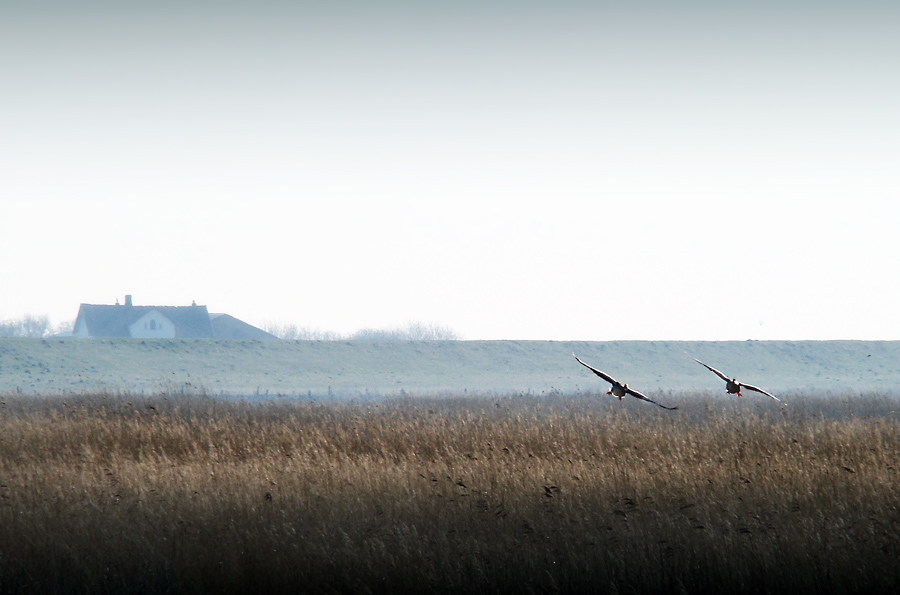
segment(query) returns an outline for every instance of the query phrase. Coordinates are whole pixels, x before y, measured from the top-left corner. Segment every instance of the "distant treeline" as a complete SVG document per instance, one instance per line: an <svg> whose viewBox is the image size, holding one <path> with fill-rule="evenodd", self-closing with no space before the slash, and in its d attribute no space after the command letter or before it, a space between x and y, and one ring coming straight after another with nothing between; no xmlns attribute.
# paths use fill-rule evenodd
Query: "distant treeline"
<svg viewBox="0 0 900 595"><path fill-rule="evenodd" d="M330 341L353 340L460 340L460 336L450 328L438 325L414 322L401 327L376 329L372 328L363 328L348 334L344 334L298 326L293 324L269 323L264 330L284 340L309 340Z"/></svg>
<svg viewBox="0 0 900 595"><path fill-rule="evenodd" d="M39 315L28 314L18 319L0 320L0 337L30 337L39 338L51 335L72 331L74 327L74 322L70 321L64 322L54 326L47 315Z"/></svg>
<svg viewBox="0 0 900 595"><path fill-rule="evenodd" d="M448 327L432 324L414 322L401 327L389 328L363 328L348 334L303 327L294 324L274 323L267 324L264 329L271 334L286 340L308 340L331 341L354 340L458 340L462 337ZM39 338L72 332L74 328L74 321L67 321L54 325L47 315L28 314L17 319L0 320L0 337L26 337Z"/></svg>

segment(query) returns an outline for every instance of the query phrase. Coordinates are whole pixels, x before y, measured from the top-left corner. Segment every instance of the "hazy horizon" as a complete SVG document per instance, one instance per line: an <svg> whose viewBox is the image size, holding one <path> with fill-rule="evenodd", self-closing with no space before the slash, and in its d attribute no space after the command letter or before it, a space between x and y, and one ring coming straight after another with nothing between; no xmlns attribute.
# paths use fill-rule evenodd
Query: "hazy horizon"
<svg viewBox="0 0 900 595"><path fill-rule="evenodd" d="M894 262L900 251L900 37L900 7L894 3L710 3L469 2L424 5L410 2L305 4L263 1L251 5L237 2L7 2L0 10L0 130L0 281L0 320L47 313L55 323L75 319L79 303L112 303L130 293L139 305L188 305L194 301L261 327L279 322L339 333L419 322L448 327L466 339L623 340L900 339L900 283Z"/></svg>

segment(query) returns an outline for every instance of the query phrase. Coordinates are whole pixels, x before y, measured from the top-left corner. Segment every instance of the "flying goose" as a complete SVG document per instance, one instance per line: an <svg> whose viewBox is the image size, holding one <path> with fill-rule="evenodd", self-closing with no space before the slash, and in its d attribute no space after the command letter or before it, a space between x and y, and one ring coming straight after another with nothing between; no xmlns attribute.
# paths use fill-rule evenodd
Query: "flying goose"
<svg viewBox="0 0 900 595"><path fill-rule="evenodd" d="M728 394L737 394L738 397L742 397L741 393L741 389L744 388L764 394L779 402L783 402L773 395L755 386L740 382L734 378L730 379L718 370L694 358L692 359L710 370L726 382L726 389Z"/></svg>
<svg viewBox="0 0 900 595"><path fill-rule="evenodd" d="M668 407L660 404L650 399L644 395L628 387L627 383L623 384L613 378L605 373L585 363L581 360L573 353L573 355L578 362L589 369L595 374L608 382L612 385L610 390L606 394L616 396L621 402L626 394L630 395L658 406L664 409L671 410L677 410L677 407Z"/></svg>

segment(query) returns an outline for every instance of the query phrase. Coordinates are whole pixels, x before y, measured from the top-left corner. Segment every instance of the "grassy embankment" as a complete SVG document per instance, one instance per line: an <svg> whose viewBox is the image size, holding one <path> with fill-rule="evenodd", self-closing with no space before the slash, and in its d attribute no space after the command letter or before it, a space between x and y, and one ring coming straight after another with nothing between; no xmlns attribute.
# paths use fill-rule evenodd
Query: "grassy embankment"
<svg viewBox="0 0 900 595"><path fill-rule="evenodd" d="M177 391L183 387L216 395L330 397L396 396L405 393L429 395L528 393L538 395L554 392L573 393L601 388L602 382L573 359L573 354L643 392L660 393L723 390L722 381L690 358L695 357L725 372L777 394L800 392L841 394L866 392L897 395L900 379L900 341L726 341L720 342L660 341L570 342L540 341L244 341L192 339L50 339L0 338L0 394L49 395L106 391L145 394Z"/></svg>
<svg viewBox="0 0 900 595"><path fill-rule="evenodd" d="M686 592L697 593L804 592L894 592L900 585L900 424L893 414L896 401L871 395L845 400L802 399L783 410L769 401L705 396L680 401L681 410L670 413L633 400L620 403L594 397L401 399L375 404L272 402L250 404L211 399L86 395L53 398L9 397L0 406L0 592L361 592Z"/></svg>

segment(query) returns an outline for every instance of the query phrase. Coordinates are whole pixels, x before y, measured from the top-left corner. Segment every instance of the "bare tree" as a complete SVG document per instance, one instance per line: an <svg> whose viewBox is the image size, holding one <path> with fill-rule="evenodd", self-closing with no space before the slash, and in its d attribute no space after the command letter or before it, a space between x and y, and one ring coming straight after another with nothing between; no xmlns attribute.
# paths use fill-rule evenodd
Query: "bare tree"
<svg viewBox="0 0 900 595"><path fill-rule="evenodd" d="M19 326L17 322L10 320L4 320L0 322L0 337L12 337L19 336Z"/></svg>
<svg viewBox="0 0 900 595"><path fill-rule="evenodd" d="M22 323L23 335L27 337L38 338L45 336L49 332L50 326L50 322L49 317L45 315L37 316L29 314L22 319Z"/></svg>
<svg viewBox="0 0 900 595"><path fill-rule="evenodd" d="M264 328L265 331L279 338L286 340L306 340L331 341L341 340L343 337L337 333L304 327L300 327L294 324L276 323L267 323Z"/></svg>
<svg viewBox="0 0 900 595"><path fill-rule="evenodd" d="M360 329L349 337L354 340L450 340L458 340L459 336L450 328L436 325L415 322L408 324L404 327L400 327L389 329L374 329L368 328Z"/></svg>
<svg viewBox="0 0 900 595"><path fill-rule="evenodd" d="M348 335L298 326L293 324L275 323L267 323L264 330L282 339L289 340L307 340L328 341L351 340L363 341L424 340L430 341L447 340L459 340L460 336L448 327L417 322L412 322L403 327L387 328L362 328Z"/></svg>
<svg viewBox="0 0 900 595"><path fill-rule="evenodd" d="M400 332L396 329L388 329L362 328L351 334L348 338L351 340L365 341L372 340L372 341L379 340L401 340Z"/></svg>
<svg viewBox="0 0 900 595"><path fill-rule="evenodd" d="M287 340L296 340L298 337L299 329L296 325L272 322L264 324L263 330L279 338Z"/></svg>
<svg viewBox="0 0 900 595"><path fill-rule="evenodd" d="M303 327L299 329L298 338L300 340L332 341L342 340L344 337L338 333L330 331L325 331Z"/></svg>
<svg viewBox="0 0 900 595"><path fill-rule="evenodd" d="M459 335L449 327L441 326L434 324L430 324L414 322L407 326L405 331L408 339L413 340L460 340Z"/></svg>
<svg viewBox="0 0 900 595"><path fill-rule="evenodd" d="M61 322L54 326L51 332L54 335L61 335L70 334L74 332L75 322L74 320L67 321Z"/></svg>
<svg viewBox="0 0 900 595"><path fill-rule="evenodd" d="M19 319L13 320L7 320L0 322L0 336L7 337L25 337L40 338L49 334L51 329L49 317L45 315L35 315L29 314Z"/></svg>

